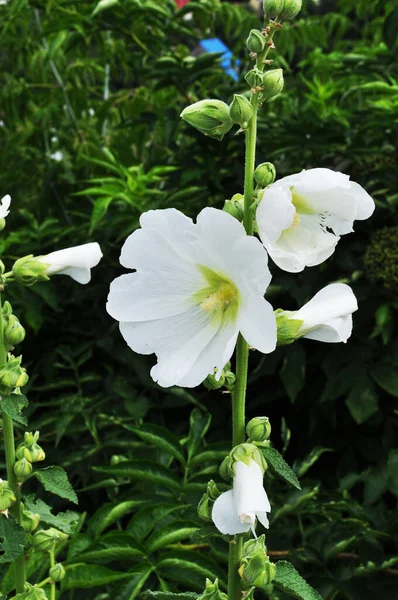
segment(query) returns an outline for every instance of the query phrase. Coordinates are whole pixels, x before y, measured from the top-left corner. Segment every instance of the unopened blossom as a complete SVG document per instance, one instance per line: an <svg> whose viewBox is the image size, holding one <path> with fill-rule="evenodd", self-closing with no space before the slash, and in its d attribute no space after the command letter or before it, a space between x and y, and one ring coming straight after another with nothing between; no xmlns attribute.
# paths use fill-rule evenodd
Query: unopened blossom
<svg viewBox="0 0 398 600"><path fill-rule="evenodd" d="M36 260L48 266L45 272L47 276L64 274L69 276L76 281L82 284L87 284L91 279L91 269L98 264L102 257L102 253L98 243L94 242L56 251L44 256L38 257Z"/></svg>
<svg viewBox="0 0 398 600"><path fill-rule="evenodd" d="M263 297L271 278L267 265L267 255L261 243L252 236L247 236L242 224L225 212L212 208L206 208L198 215L196 224L176 209L153 210L142 214L140 221L141 227L128 237L122 249L120 261L122 265L136 271L117 278L111 285L107 306L108 313L120 323L120 330L129 347L141 354L156 353L158 361L151 371L151 377L163 387L175 385L190 387L197 386L216 369L219 376L233 352L240 331L249 345L265 353L273 352L276 344L276 320L271 306Z"/></svg>
<svg viewBox="0 0 398 600"><path fill-rule="evenodd" d="M316 168L286 177L274 183L259 193L259 203L256 214L257 228L262 241L273 261L282 269L289 272L300 272L307 266L316 266L331 256L341 236L353 231L354 220L363 220L370 217L375 207L374 202L367 192L358 184L351 181L347 175L324 168Z"/></svg>
<svg viewBox="0 0 398 600"><path fill-rule="evenodd" d="M222 494L217 499L214 504L212 512L212 520L219 531L224 534L233 535L246 532L251 529L255 536L255 523L257 518L265 528L269 528L269 523L267 513L271 512L271 507L265 490L263 486L263 472L260 466L255 461L251 459L248 465L239 461L234 464L234 468L233 489Z"/></svg>
<svg viewBox="0 0 398 600"><path fill-rule="evenodd" d="M8 215L10 211L9 210L11 202L11 198L10 195L6 195L1 199L0 204L0 219L5 219Z"/></svg>

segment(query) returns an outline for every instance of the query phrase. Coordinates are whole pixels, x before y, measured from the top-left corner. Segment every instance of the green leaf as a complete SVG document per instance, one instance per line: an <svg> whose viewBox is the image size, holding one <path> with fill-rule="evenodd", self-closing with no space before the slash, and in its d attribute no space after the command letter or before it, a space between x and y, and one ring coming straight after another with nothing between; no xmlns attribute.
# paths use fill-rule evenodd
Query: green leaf
<svg viewBox="0 0 398 600"><path fill-rule="evenodd" d="M163 450L178 460L181 464L185 464L185 459L182 453L180 443L177 437L164 428L153 424L144 424L138 428L127 425L125 425L126 430L133 432L143 440Z"/></svg>
<svg viewBox="0 0 398 600"><path fill-rule="evenodd" d="M293 403L304 386L305 380L306 355L304 349L299 343L295 342L293 345L288 347L284 360L283 365L279 373L280 378L283 384L287 394L292 403Z"/></svg>
<svg viewBox="0 0 398 600"><path fill-rule="evenodd" d="M272 583L273 585L287 594L292 596L301 600L323 600L319 593L306 582L289 562L285 561L278 561L276 564L276 576Z"/></svg>
<svg viewBox="0 0 398 600"><path fill-rule="evenodd" d="M276 449L269 447L262 447L261 450L265 459L274 472L279 476L299 490L301 490L300 484L295 473L287 463Z"/></svg>
<svg viewBox="0 0 398 600"><path fill-rule="evenodd" d="M296 461L293 467L297 477L302 477L309 469L315 462L317 462L320 457L323 453L329 452L333 452L334 450L330 448L322 447L316 447L301 461Z"/></svg>
<svg viewBox="0 0 398 600"><path fill-rule="evenodd" d="M147 590L141 594L143 600L196 600L199 595L193 592L179 593L156 591Z"/></svg>
<svg viewBox="0 0 398 600"><path fill-rule="evenodd" d="M388 462L389 486L389 488L394 495L398 496L398 449L393 449L389 451Z"/></svg>
<svg viewBox="0 0 398 600"><path fill-rule="evenodd" d="M111 570L103 566L97 565L78 564L76 565L70 565L67 570L64 580L62 582L62 590L82 589L86 589L100 586L104 586L110 583L131 577L129 573Z"/></svg>
<svg viewBox="0 0 398 600"><path fill-rule="evenodd" d="M189 434L187 442L188 458L188 462L192 459L200 445L202 439L206 433L209 427L211 420L211 416L209 413L203 414L201 410L197 408L194 408L190 415L190 425Z"/></svg>
<svg viewBox="0 0 398 600"><path fill-rule="evenodd" d="M91 215L91 220L90 225L89 234L92 234L95 229L102 219L106 214L109 207L114 198L113 196L104 196L106 197L96 199Z"/></svg>
<svg viewBox="0 0 398 600"><path fill-rule="evenodd" d="M84 548L83 552L74 555L74 562L107 561L112 562L118 560L137 558L144 556L144 552L130 534L119 531L117 532L110 532L98 539L88 547Z"/></svg>
<svg viewBox="0 0 398 600"><path fill-rule="evenodd" d="M26 397L21 394L12 393L3 397L0 402L2 411L7 415L15 422L24 426L27 426L28 422L26 417L21 414L21 409L27 407L29 403Z"/></svg>
<svg viewBox="0 0 398 600"><path fill-rule="evenodd" d="M137 480L149 481L156 484L163 485L168 488L176 491L180 489L180 485L178 480L169 470L162 466L148 461L140 461L122 461L116 465L112 465L94 468L95 471L116 476L130 478Z"/></svg>
<svg viewBox="0 0 398 600"><path fill-rule="evenodd" d="M142 564L135 567L128 572L129 578L128 580L121 583L112 594L112 600L134 600L139 595L142 588L146 581L155 568L152 565Z"/></svg>
<svg viewBox="0 0 398 600"><path fill-rule="evenodd" d="M14 561L17 558L24 552L25 536L24 530L18 525L14 518L10 514L7 518L3 513L0 517L0 538L4 539L0 544L0 550L4 552L0 557L0 563L5 563Z"/></svg>
<svg viewBox="0 0 398 600"><path fill-rule="evenodd" d="M159 503L156 505L147 506L136 512L130 521L126 529L126 530L138 540L142 540L147 536L160 520L172 513L185 507L184 505L164 503Z"/></svg>
<svg viewBox="0 0 398 600"><path fill-rule="evenodd" d="M74 524L79 520L79 514L73 511L68 511L54 515L52 514L50 506L40 499L34 500L32 496L28 496L24 498L24 504L27 509L40 515L40 522L53 526L67 534L72 533Z"/></svg>
<svg viewBox="0 0 398 600"><path fill-rule="evenodd" d="M156 566L157 570L163 571L166 578L169 580L186 583L202 592L204 585L204 579L208 578L212 580L219 578L220 587L226 589L225 570L220 568L216 562L208 556L193 551L183 550L184 551L175 550L166 554L158 561Z"/></svg>
<svg viewBox="0 0 398 600"><path fill-rule="evenodd" d="M119 3L119 0L100 0L94 9L93 13L92 11L92 16L94 16L99 13Z"/></svg>
<svg viewBox="0 0 398 600"><path fill-rule="evenodd" d="M192 536L195 532L199 530L199 526L190 526L185 522L179 521L175 521L158 530L155 531L151 534L146 543L146 549L149 554L168 545L179 542Z"/></svg>
<svg viewBox="0 0 398 600"><path fill-rule="evenodd" d="M377 365L371 370L371 374L374 379L379 386L384 390L393 396L398 398L398 375L397 368L394 366L386 363Z"/></svg>
<svg viewBox="0 0 398 600"><path fill-rule="evenodd" d="M105 504L98 509L90 519L88 525L88 531L91 536L98 537L105 529L142 505L142 500L132 500L115 504L113 503Z"/></svg>
<svg viewBox="0 0 398 600"><path fill-rule="evenodd" d="M78 503L78 499L68 479L65 470L58 466L51 466L44 469L38 470L34 474L42 484L45 490L77 504Z"/></svg>
<svg viewBox="0 0 398 600"><path fill-rule="evenodd" d="M367 375L361 375L358 379L356 383L350 392L346 400L346 405L357 424L361 424L364 422L378 410L378 397L373 383Z"/></svg>

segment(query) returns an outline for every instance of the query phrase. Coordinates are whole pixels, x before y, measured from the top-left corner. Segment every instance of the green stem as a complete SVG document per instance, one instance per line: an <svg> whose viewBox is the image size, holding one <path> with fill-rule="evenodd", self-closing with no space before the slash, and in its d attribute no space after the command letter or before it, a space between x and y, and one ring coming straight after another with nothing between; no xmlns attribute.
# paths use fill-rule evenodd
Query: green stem
<svg viewBox="0 0 398 600"><path fill-rule="evenodd" d="M19 524L21 521L21 500L20 487L14 472L15 456L15 447L13 421L8 415L3 412L2 417L4 444L5 456L6 460L7 478L8 482L13 490L16 498L16 504L9 510ZM15 561L14 565L15 569L15 588L17 593L23 592L26 579L25 568L25 557L23 552ZM7 360L7 355L4 340L3 313L2 314L1 293L0 296L0 368L5 367Z"/></svg>
<svg viewBox="0 0 398 600"><path fill-rule="evenodd" d="M51 596L50 600L55 600L56 598L56 584L50 578L51 586ZM50 552L50 568L54 567L55 565L55 556L54 547Z"/></svg>

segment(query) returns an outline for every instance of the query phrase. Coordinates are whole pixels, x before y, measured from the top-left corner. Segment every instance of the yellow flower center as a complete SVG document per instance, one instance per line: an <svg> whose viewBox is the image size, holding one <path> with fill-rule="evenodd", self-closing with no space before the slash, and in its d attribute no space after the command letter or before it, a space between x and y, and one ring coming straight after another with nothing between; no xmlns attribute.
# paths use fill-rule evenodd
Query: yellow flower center
<svg viewBox="0 0 398 600"><path fill-rule="evenodd" d="M236 289L229 283L222 283L217 291L210 294L206 299L202 301L200 305L203 310L210 312L221 309L227 308L233 301L237 299L237 293Z"/></svg>
<svg viewBox="0 0 398 600"><path fill-rule="evenodd" d="M292 225L293 227L299 225L300 221L300 217L298 213L297 214L297 210L296 212L293 219Z"/></svg>
<svg viewBox="0 0 398 600"><path fill-rule="evenodd" d="M238 290L234 284L225 275L216 272L203 265L198 265L199 270L204 277L206 282L203 288L194 294L192 298L195 304L200 306L203 311L214 314L215 317L222 315L224 319L229 318L236 319L240 300Z"/></svg>

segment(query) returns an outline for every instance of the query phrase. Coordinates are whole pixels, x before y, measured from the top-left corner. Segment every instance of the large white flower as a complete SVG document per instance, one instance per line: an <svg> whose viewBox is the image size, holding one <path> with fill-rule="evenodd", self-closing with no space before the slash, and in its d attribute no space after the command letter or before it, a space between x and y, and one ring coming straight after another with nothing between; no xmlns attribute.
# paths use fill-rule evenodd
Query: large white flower
<svg viewBox="0 0 398 600"><path fill-rule="evenodd" d="M10 213L9 208L11 203L11 199L10 195L6 195L1 199L0 204L0 219L4 219Z"/></svg>
<svg viewBox="0 0 398 600"><path fill-rule="evenodd" d="M232 535L246 532L251 529L255 535L254 527L256 518L267 528L269 527L267 513L271 512L271 507L267 495L263 486L263 473L261 468L252 458L247 466L244 462L238 462L234 463L234 470L233 489L226 492L220 495L215 502L212 511L212 520L219 531L224 534Z"/></svg>
<svg viewBox="0 0 398 600"><path fill-rule="evenodd" d="M352 332L352 313L358 309L357 300L352 290L348 285L340 283L336 283L327 286L321 290L308 302L296 312L291 313L291 318L304 321L297 333L298 336L329 343L346 342Z"/></svg>
<svg viewBox="0 0 398 600"><path fill-rule="evenodd" d="M76 281L82 284L87 284L91 278L91 269L98 264L102 257L102 253L99 244L95 242L81 245L56 251L44 256L34 259L47 265L46 275L50 276L56 274L64 274L69 276Z"/></svg>
<svg viewBox="0 0 398 600"><path fill-rule="evenodd" d="M358 184L351 181L347 175L324 168L316 168L283 178L259 193L260 202L256 214L257 227L261 239L272 259L281 269L291 272L300 272L307 266L318 265L332 255L341 235L353 232L353 220L362 220L370 217L375 207L374 202L367 192Z"/></svg>
<svg viewBox="0 0 398 600"><path fill-rule="evenodd" d="M233 353L239 330L250 345L264 353L273 352L276 342L276 322L271 306L263 297L271 278L267 263L267 254L259 241L246 233L241 223L225 212L212 208L205 208L198 216L196 224L176 209L153 210L143 214L140 220L141 228L128 237L122 249L120 263L127 268L136 269L134 273L123 275L112 282L106 308L110 315L120 322L120 330L130 348L141 354L156 353L158 361L151 371L151 377L163 387L175 385L190 387L198 385L215 369L222 370Z"/></svg>

